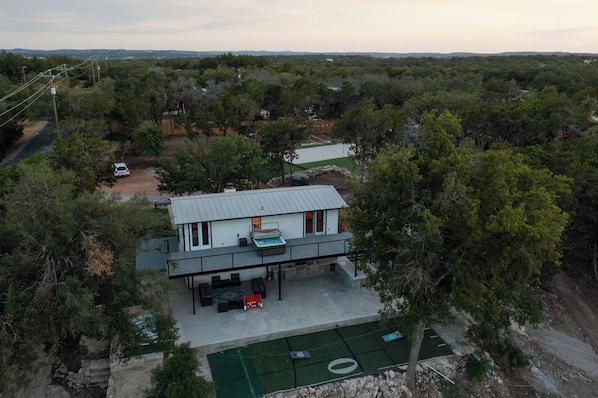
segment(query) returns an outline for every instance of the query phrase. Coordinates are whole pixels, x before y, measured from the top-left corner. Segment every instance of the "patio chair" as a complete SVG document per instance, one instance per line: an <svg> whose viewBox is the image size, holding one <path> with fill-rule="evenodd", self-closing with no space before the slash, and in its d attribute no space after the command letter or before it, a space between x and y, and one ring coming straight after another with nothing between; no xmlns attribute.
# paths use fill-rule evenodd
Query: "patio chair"
<svg viewBox="0 0 598 398"><path fill-rule="evenodd" d="M231 273L231 286L241 286L240 275L239 273Z"/></svg>
<svg viewBox="0 0 598 398"><path fill-rule="evenodd" d="M201 306L211 306L212 304L212 289L208 283L202 283L200 286L200 296Z"/></svg>

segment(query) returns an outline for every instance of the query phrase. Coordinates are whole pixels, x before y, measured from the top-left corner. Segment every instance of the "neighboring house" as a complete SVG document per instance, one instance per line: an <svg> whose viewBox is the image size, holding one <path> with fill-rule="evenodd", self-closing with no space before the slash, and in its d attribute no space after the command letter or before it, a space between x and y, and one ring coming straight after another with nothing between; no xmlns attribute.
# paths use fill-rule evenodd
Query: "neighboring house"
<svg viewBox="0 0 598 398"><path fill-rule="evenodd" d="M348 252L348 242L353 236L341 228L341 208L348 206L333 186L310 185L297 187L240 191L229 189L224 193L210 194L171 198L169 211L173 228L177 231L178 249L171 247L167 257L167 270L169 278L193 277L243 270L246 278L261 275L266 276L266 270L275 265L300 263L313 260L343 256Z"/></svg>

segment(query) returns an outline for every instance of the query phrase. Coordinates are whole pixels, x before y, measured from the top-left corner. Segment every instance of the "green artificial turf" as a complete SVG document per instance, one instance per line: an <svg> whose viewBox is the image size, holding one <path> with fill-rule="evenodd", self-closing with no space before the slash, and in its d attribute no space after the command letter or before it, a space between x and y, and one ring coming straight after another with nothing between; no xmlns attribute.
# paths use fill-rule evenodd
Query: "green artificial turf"
<svg viewBox="0 0 598 398"><path fill-rule="evenodd" d="M378 321L364 324L345 327L253 344L245 348L238 348L207 356L216 386L218 398L258 397L264 394L327 382L345 377L389 367L407 364L411 345L409 337L404 337L387 343L381 337L398 330L405 336L410 336L410 330L393 321L392 326L381 326ZM449 346L430 328L426 328L420 352L420 360L453 354ZM306 359L291 359L289 351L308 351L311 357ZM340 360L336 365L333 360ZM347 370L351 372L342 373Z"/></svg>

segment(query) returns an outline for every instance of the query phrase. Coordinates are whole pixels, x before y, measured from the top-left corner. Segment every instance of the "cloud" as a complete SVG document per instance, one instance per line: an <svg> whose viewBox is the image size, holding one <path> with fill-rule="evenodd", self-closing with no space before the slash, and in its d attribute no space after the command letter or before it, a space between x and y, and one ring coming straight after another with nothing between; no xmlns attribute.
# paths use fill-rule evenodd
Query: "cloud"
<svg viewBox="0 0 598 398"><path fill-rule="evenodd" d="M0 48L104 48L214 50L264 49L324 52L329 51L447 52L462 51L487 52L529 50L550 50L598 52L598 44L588 38L596 34L598 3L581 0L545 0L541 8L534 2L506 0L499 2L492 0L456 0L450 3L438 0L403 1L397 0L305 0L300 2L288 0L216 0L209 1L175 0L105 0L101 1L57 0L50 3L40 0L20 0L1 5Z"/></svg>

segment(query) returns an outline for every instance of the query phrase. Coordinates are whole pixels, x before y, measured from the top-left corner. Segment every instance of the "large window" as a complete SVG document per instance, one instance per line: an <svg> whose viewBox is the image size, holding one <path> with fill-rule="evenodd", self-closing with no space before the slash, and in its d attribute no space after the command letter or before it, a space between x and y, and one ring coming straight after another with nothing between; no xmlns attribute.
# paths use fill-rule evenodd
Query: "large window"
<svg viewBox="0 0 598 398"><path fill-rule="evenodd" d="M208 222L202 222L202 245L204 246L208 246L209 244L209 229Z"/></svg>
<svg viewBox="0 0 598 398"><path fill-rule="evenodd" d="M191 223L191 246L197 248L208 248L210 244L209 222L202 222L200 223Z"/></svg>
<svg viewBox="0 0 598 398"><path fill-rule="evenodd" d="M317 211L309 211L305 213L305 235L318 234L325 234L325 210L319 210Z"/></svg>
<svg viewBox="0 0 598 398"><path fill-rule="evenodd" d="M313 221L314 213L310 211L309 211L305 213L305 233L306 235L313 234Z"/></svg>
<svg viewBox="0 0 598 398"><path fill-rule="evenodd" d="M316 234L320 234L324 233L324 212L323 210L319 210L317 211L316 212Z"/></svg>
<svg viewBox="0 0 598 398"><path fill-rule="evenodd" d="M197 223L193 223L192 225L191 223L191 232L192 242L192 246L199 246L199 240L198 225Z"/></svg>

